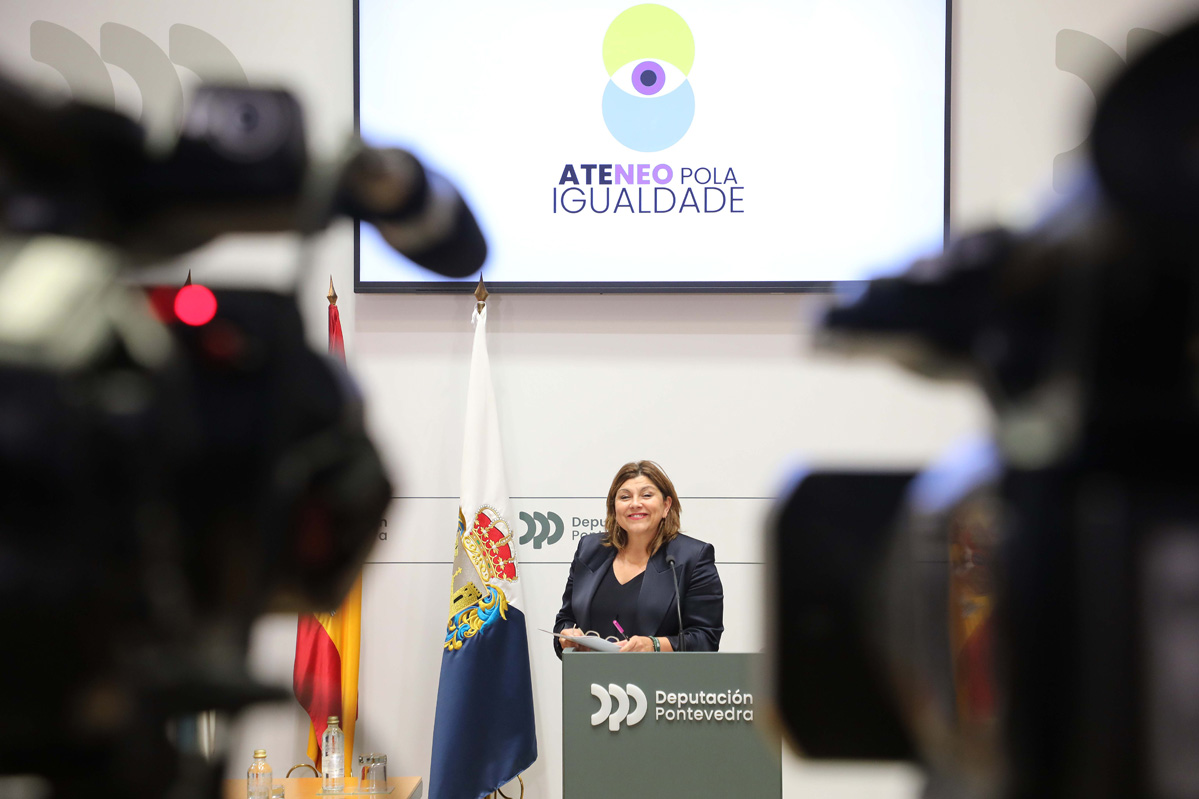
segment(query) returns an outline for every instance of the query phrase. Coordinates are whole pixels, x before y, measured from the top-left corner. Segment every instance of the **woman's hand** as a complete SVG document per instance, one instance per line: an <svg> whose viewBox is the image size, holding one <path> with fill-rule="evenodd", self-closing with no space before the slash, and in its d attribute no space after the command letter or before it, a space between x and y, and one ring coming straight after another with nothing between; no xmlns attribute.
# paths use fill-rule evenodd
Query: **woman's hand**
<svg viewBox="0 0 1199 799"><path fill-rule="evenodd" d="M627 640L620 642L620 652L653 652L654 648L651 639L646 636L633 636Z"/></svg>
<svg viewBox="0 0 1199 799"><path fill-rule="evenodd" d="M576 628L567 628L560 631L559 643L562 649L577 648L577 644L562 637L562 635L583 636L584 632L580 629Z"/></svg>

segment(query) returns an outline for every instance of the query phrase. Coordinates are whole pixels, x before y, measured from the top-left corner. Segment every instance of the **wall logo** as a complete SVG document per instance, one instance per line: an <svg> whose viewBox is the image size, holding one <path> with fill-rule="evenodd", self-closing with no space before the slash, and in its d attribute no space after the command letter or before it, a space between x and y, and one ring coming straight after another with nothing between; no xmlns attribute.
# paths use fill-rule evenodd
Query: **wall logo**
<svg viewBox="0 0 1199 799"><path fill-rule="evenodd" d="M45 20L37 20L30 25L30 54L33 60L44 64L58 72L66 82L73 98L111 109L115 108L115 89L107 64L118 67L132 77L141 95L142 103L141 122L155 132L177 132L183 109L183 85L176 67L188 68L206 82L248 86L245 70L229 48L209 33L189 25L174 24L168 30L168 51L164 50L145 34L122 24L107 22L100 26L100 50L96 50L81 36L65 27Z"/></svg>
<svg viewBox="0 0 1199 799"><path fill-rule="evenodd" d="M623 689L615 684L610 684L606 689L600 685L592 683L590 693L600 701L600 707L591 717L591 725L596 726L607 720L611 732L619 731L621 721L625 721L627 727L635 725L645 716L648 706L646 696L638 686L629 683ZM631 700L636 700L636 708L631 710ZM616 709L612 708L612 698L616 699Z"/></svg>
<svg viewBox="0 0 1199 799"><path fill-rule="evenodd" d="M644 152L656 152L672 146L686 134L694 117L695 98L687 77L694 61L695 47L691 30L681 16L665 6L654 4L641 4L625 10L610 25L603 40L603 60L610 78L604 92L602 104L604 120L609 130L618 141L633 150Z"/></svg>
<svg viewBox="0 0 1199 799"><path fill-rule="evenodd" d="M1125 60L1110 46L1098 38L1077 30L1063 29L1057 33L1055 60L1057 69L1080 78L1098 99L1111 76L1123 68ZM1053 164L1053 186L1058 193L1066 193L1071 187L1076 164L1085 158L1089 147L1089 135L1077 147L1055 156ZM1126 38L1126 55L1131 58L1161 41L1165 36L1158 32L1142 28L1134 28L1129 31Z"/></svg>
<svg viewBox="0 0 1199 799"><path fill-rule="evenodd" d="M552 545L562 538L564 531L564 524L562 518L554 512L543 513L539 512L529 513L522 511L518 515L526 526L526 531L519 539L518 543L522 545L532 543L535 550L540 548L544 545Z"/></svg>

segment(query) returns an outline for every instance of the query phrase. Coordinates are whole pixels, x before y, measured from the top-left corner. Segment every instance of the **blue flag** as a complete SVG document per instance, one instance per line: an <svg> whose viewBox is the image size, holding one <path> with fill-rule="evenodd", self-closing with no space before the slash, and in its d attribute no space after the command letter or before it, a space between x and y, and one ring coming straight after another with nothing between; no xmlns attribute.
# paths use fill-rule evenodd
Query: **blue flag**
<svg viewBox="0 0 1199 799"><path fill-rule="evenodd" d="M536 760L536 740L528 646L516 546L508 521L510 510L485 334L486 306L476 312L464 442L460 502L455 539L450 605L437 698L429 792L430 799L479 799L514 779Z"/></svg>

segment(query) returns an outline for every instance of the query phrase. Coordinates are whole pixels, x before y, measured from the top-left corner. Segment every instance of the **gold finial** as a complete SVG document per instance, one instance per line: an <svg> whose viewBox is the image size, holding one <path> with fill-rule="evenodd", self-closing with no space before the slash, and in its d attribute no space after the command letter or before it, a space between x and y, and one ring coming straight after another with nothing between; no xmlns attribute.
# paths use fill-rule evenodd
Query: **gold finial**
<svg viewBox="0 0 1199 799"><path fill-rule="evenodd" d="M186 280L183 286L189 286L193 284L191 270L189 269Z"/></svg>
<svg viewBox="0 0 1199 799"><path fill-rule="evenodd" d="M481 313L485 306L489 293L481 276L478 286L475 289L474 295L477 300L477 311Z"/></svg>
<svg viewBox="0 0 1199 799"><path fill-rule="evenodd" d="M335 306L337 303L338 296L334 289L333 280L331 276L330 277L329 291L327 295L330 305Z"/></svg>

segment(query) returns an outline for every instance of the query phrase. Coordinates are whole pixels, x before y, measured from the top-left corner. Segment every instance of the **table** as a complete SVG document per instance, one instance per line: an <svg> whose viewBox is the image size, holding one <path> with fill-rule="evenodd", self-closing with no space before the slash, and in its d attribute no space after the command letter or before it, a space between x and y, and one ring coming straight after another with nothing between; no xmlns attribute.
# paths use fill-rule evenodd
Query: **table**
<svg viewBox="0 0 1199 799"><path fill-rule="evenodd" d="M321 779L317 777L297 777L287 778L275 776L272 785L284 785L285 799L322 799L316 795L321 786ZM379 799L420 799L423 795L423 785L420 777L388 777L388 786L396 788L393 792L384 794L358 794L357 797L379 797ZM246 799L247 791L246 778L224 780L223 799ZM347 777L346 782L347 789L354 789L358 783L358 778Z"/></svg>

